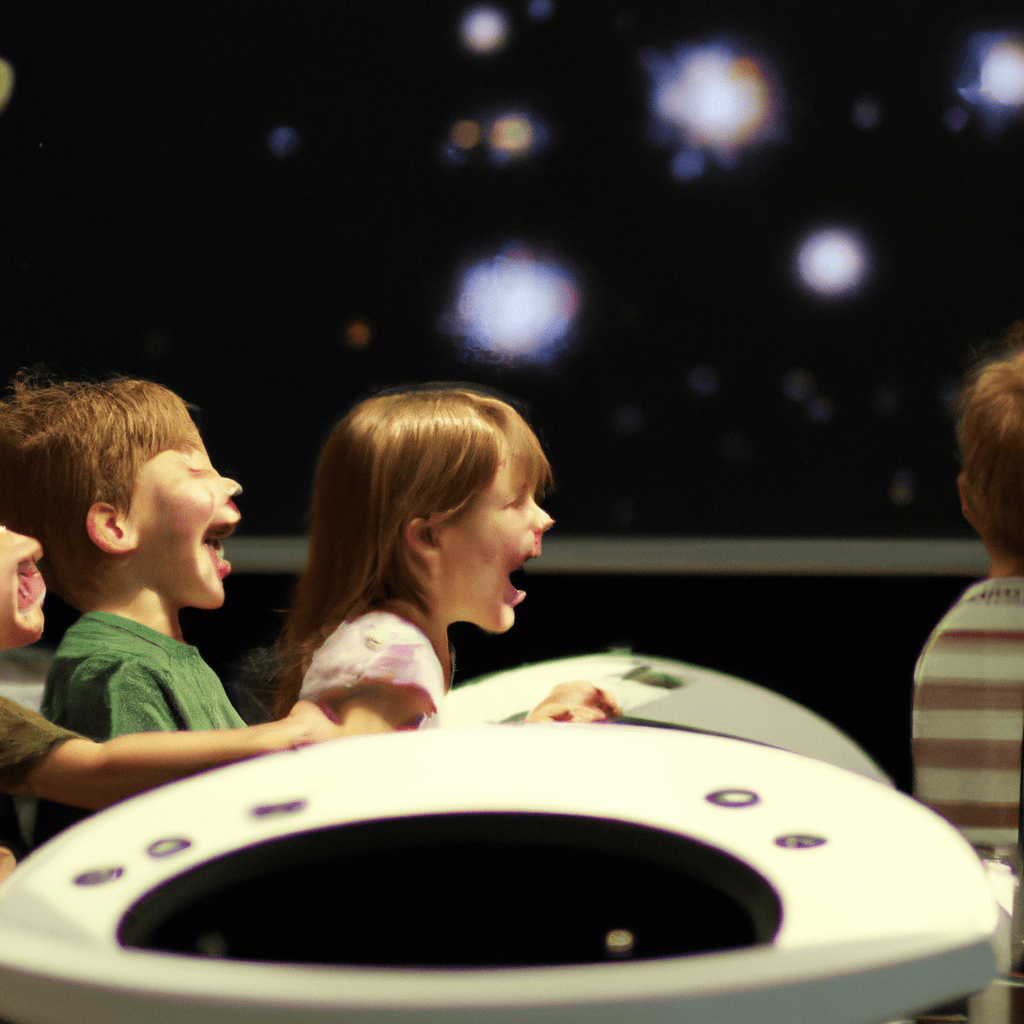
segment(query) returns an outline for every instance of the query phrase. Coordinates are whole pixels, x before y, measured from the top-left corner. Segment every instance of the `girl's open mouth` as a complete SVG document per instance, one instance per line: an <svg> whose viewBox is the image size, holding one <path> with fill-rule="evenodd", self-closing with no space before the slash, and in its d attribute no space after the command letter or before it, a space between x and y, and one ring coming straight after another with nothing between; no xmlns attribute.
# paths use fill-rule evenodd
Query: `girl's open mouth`
<svg viewBox="0 0 1024 1024"><path fill-rule="evenodd" d="M521 566L510 574L506 590L505 603L511 607L515 607L522 602L526 595L525 591L518 588L517 584L525 574Z"/></svg>

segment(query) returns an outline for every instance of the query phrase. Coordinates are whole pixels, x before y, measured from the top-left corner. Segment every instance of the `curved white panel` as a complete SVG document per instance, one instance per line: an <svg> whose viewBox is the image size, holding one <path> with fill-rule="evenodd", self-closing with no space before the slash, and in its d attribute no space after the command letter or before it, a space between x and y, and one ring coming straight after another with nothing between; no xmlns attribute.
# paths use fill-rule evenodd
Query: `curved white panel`
<svg viewBox="0 0 1024 1024"><path fill-rule="evenodd" d="M940 817L893 789L828 764L757 744L661 729L550 725L409 733L345 740L260 758L165 787L94 816L37 851L0 889L0 1017L23 1024L75 1021L161 1022L450 1021L685 1021L695 1024L782 1020L795 1024L866 1024L982 988L996 972L991 943L998 916L985 874L969 845ZM770 882L783 906L783 921L770 945L683 957L536 968L433 970L255 963L131 950L118 945L117 931L128 907L171 878L253 844L343 823L459 812L521 812L612 819L689 837L737 858ZM429 879L416 889L427 914L444 912L430 905ZM307 894L310 915L331 913L314 891ZM665 904L663 912L684 922L689 908ZM496 891L467 893L467 900L500 898ZM558 900L558 879L540 898Z"/></svg>
<svg viewBox="0 0 1024 1024"><path fill-rule="evenodd" d="M634 653L613 652L556 659L490 675L457 687L447 696L444 708L444 726L472 726L499 722L536 706L558 683L583 680L610 691L618 700L625 716L765 743L822 760L892 785L891 780L857 743L830 722L796 702L749 681L697 665Z"/></svg>

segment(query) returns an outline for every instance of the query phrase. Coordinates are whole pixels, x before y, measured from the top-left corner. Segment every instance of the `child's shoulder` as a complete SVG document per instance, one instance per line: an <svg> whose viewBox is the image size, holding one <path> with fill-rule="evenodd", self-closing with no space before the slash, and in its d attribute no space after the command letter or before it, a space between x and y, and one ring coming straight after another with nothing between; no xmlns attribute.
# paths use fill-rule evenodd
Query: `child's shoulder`
<svg viewBox="0 0 1024 1024"><path fill-rule="evenodd" d="M85 613L68 628L58 648L58 656L72 656L76 652L89 655L103 653L115 656L134 655L159 661L166 660L181 644L149 627L116 614L100 611L91 611Z"/></svg>
<svg viewBox="0 0 1024 1024"><path fill-rule="evenodd" d="M429 641L424 633L410 621L390 611L374 610L341 624L332 635L355 637L371 646L375 640L381 643L421 643L429 645Z"/></svg>
<svg viewBox="0 0 1024 1024"><path fill-rule="evenodd" d="M978 581L965 590L939 623L939 629L968 629L991 630L1003 628L1021 629L1024 618L1024 577L997 577Z"/></svg>
<svg viewBox="0 0 1024 1024"><path fill-rule="evenodd" d="M398 615L384 611L371 611L339 625L315 653L303 683L303 695L307 696L328 686L352 685L362 679L373 677L387 678L397 682L443 675L428 638L415 625Z"/></svg>
<svg viewBox="0 0 1024 1024"><path fill-rule="evenodd" d="M220 686L220 680L203 659L198 649L137 622L111 613L87 612L67 630L54 656L53 666L61 666L60 671L67 671L67 666L87 662L91 665L122 665L142 675L149 675L177 686L187 680L198 686Z"/></svg>
<svg viewBox="0 0 1024 1024"><path fill-rule="evenodd" d="M47 676L46 689L51 693L58 688L77 688L107 683L116 678L127 684L132 681L137 685L149 686L177 675L180 661L199 658L197 651L147 627L117 615L104 612L88 612L80 617L66 632L56 651Z"/></svg>
<svg viewBox="0 0 1024 1024"><path fill-rule="evenodd" d="M355 665L398 648L405 650L418 649L432 650L429 640L420 629L406 619L391 612L374 610L342 623L330 634L314 655L314 662L323 661L333 662L342 659Z"/></svg>
<svg viewBox="0 0 1024 1024"><path fill-rule="evenodd" d="M1005 659L1016 659L1024 648L1024 577L1000 577L978 581L967 588L936 625L921 651L914 674L918 682L951 659L959 663L966 658L999 656Z"/></svg>

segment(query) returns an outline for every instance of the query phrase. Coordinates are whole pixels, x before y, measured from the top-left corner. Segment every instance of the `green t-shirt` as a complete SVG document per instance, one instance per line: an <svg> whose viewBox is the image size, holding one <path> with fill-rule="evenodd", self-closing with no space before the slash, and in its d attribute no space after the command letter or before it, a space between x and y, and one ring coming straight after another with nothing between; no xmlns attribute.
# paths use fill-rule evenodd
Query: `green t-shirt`
<svg viewBox="0 0 1024 1024"><path fill-rule="evenodd" d="M119 735L148 731L199 730L244 727L244 723L232 706L217 675L203 661L197 649L123 617L104 612L88 612L68 629L56 652L45 683L42 712L51 721L100 742Z"/></svg>

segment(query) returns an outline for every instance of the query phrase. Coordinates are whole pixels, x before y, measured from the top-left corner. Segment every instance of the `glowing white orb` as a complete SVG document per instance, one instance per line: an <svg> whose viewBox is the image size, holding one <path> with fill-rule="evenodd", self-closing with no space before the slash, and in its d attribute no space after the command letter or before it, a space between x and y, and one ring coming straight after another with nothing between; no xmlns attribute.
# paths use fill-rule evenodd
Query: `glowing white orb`
<svg viewBox="0 0 1024 1024"><path fill-rule="evenodd" d="M673 128L691 146L730 150L761 138L774 127L775 99L763 68L752 57L738 54L724 44L711 44L703 46L683 48L671 57L648 54L647 64L652 77L651 108L656 117Z"/></svg>
<svg viewBox="0 0 1024 1024"><path fill-rule="evenodd" d="M267 136L267 145L272 154L280 159L290 156L297 149L300 140L299 133L293 128L286 126L282 126L272 130Z"/></svg>
<svg viewBox="0 0 1024 1024"><path fill-rule="evenodd" d="M800 246L797 257L797 272L804 286L822 296L837 297L854 293L861 284L869 268L868 254L862 241L853 231L835 228L818 231L806 238Z"/></svg>
<svg viewBox="0 0 1024 1024"><path fill-rule="evenodd" d="M982 95L995 102L1008 106L1019 106L1024 104L1024 47L1016 40L1002 39L989 49L982 62L980 72L980 90Z"/></svg>
<svg viewBox="0 0 1024 1024"><path fill-rule="evenodd" d="M464 337L466 354L480 353L488 356L528 362L545 362L554 356L573 323L578 304L577 289L569 272L555 263L536 257L521 247L508 247L491 260L478 263L466 270L459 285L455 317L456 332Z"/></svg>
<svg viewBox="0 0 1024 1024"><path fill-rule="evenodd" d="M998 134L1019 114L1024 104L1024 42L1020 35L994 32L981 32L968 39L966 56L958 78L957 90L964 101L972 105L979 116L982 126L991 134ZM947 116L947 125L957 131L960 126L951 125Z"/></svg>
<svg viewBox="0 0 1024 1024"><path fill-rule="evenodd" d="M505 46L509 37L509 21L507 15L499 7L481 6L469 10L462 19L460 30L463 43L471 52L482 55L497 52Z"/></svg>

